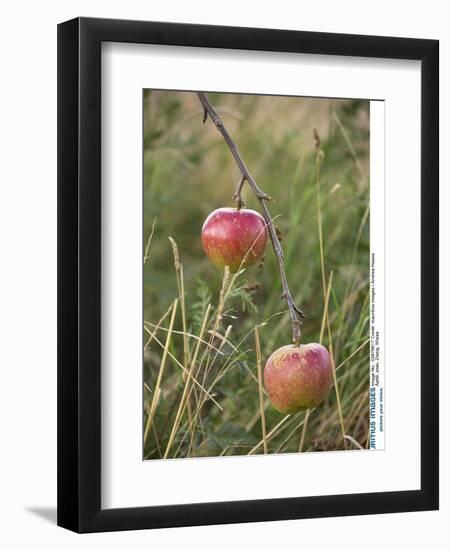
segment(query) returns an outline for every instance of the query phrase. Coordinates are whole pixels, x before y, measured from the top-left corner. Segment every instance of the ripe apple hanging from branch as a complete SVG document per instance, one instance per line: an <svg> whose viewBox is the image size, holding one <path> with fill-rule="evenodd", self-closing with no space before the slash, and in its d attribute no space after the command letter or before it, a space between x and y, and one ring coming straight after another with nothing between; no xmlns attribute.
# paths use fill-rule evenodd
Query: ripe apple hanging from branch
<svg viewBox="0 0 450 550"><path fill-rule="evenodd" d="M228 265L231 271L236 271L242 267L258 262L263 256L268 234L278 263L283 292L282 296L286 301L291 319L292 331L292 344L280 348L273 353L267 362L264 371L264 377L266 390L273 405L281 412L289 414L305 408L318 405L326 398L332 382L332 368L328 350L319 344L300 345L301 332L300 328L305 315L295 304L290 291L284 267L283 251L267 205L272 198L262 191L247 168L241 155L219 116L203 92L197 93L204 110L203 123L209 117L219 131L230 150L241 174L241 178L234 196L237 204L236 208L221 208L211 213L204 223L202 231L202 244L206 254L216 266L221 267ZM262 215L254 211L243 209L244 204L241 195L242 187L246 181L260 203Z"/></svg>
<svg viewBox="0 0 450 550"><path fill-rule="evenodd" d="M253 210L233 208L219 208L211 213L204 222L201 237L203 249L213 264L220 268L229 267L232 273L250 265L260 262L264 254L267 241L267 231L264 219L259 213Z"/></svg>

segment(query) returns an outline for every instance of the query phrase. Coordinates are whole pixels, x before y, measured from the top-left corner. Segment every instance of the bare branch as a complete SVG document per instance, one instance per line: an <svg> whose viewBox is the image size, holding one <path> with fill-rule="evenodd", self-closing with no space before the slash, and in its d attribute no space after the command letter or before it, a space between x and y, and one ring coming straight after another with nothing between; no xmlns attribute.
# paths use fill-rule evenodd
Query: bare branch
<svg viewBox="0 0 450 550"><path fill-rule="evenodd" d="M301 333L300 327L305 316L301 310L295 305L289 288L285 271L283 251L274 225L266 203L273 199L259 188L255 180L247 168L242 157L238 151L237 147L228 133L221 119L203 92L198 92L197 94L202 105L204 112L209 117L221 134L229 149L241 173L241 178L234 197L237 201L238 210L243 204L241 193L244 182L247 181L250 187L260 203L262 214L266 224L272 244L278 263L283 291L282 297L286 300L291 319L292 329L292 339L294 343L299 344Z"/></svg>

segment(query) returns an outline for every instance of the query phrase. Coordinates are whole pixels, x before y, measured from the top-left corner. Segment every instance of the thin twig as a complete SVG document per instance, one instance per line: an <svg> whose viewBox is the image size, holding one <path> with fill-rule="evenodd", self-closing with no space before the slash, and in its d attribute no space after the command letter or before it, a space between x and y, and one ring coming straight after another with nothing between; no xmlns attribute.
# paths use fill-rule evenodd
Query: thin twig
<svg viewBox="0 0 450 550"><path fill-rule="evenodd" d="M287 304L291 319L292 329L292 339L294 343L298 344L300 340L301 332L300 328L305 315L295 304L289 288L285 271L283 251L268 209L266 202L271 200L271 197L261 190L258 186L255 180L247 168L239 151L227 131L221 119L203 92L198 92L197 94L204 110L204 116L203 121L205 122L208 115L221 134L229 148L235 161L239 168L241 174L241 178L235 195L238 207L243 203L241 196L241 191L245 180L249 185L259 202L262 210L262 214L266 224L279 267L281 281L283 289L282 297L286 299Z"/></svg>

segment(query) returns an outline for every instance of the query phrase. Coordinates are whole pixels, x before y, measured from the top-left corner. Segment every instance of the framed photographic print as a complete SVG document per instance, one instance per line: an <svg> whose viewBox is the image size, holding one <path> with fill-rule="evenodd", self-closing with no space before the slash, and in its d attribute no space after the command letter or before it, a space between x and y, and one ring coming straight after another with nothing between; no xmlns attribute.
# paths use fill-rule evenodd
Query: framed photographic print
<svg viewBox="0 0 450 550"><path fill-rule="evenodd" d="M58 525L79 532L86 532L427 510L438 508L438 41L428 40L148 22L78 18L58 26Z"/></svg>

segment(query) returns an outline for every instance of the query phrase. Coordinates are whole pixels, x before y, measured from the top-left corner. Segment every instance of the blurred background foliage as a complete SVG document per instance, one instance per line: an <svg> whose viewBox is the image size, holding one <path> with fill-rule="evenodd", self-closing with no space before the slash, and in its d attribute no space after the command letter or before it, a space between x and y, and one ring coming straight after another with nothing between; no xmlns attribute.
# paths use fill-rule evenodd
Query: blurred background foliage
<svg viewBox="0 0 450 550"><path fill-rule="evenodd" d="M312 130L317 129L325 155L320 174L320 196L324 242L324 258L326 279L333 270L333 282L329 307L335 362L337 366L352 354L351 360L339 371L339 386L347 433L362 447L366 446L368 423L369 347L354 353L367 340L369 308L369 101L209 93L208 97L223 120L259 186L276 200L268 205L282 236L287 278L296 303L308 315L302 331L302 342L318 341L324 308L318 230L316 172L316 152ZM144 96L144 246L153 232L144 271L144 320L156 325L178 294L170 236L177 242L183 266L188 333L198 334L207 304L217 304L223 276L208 260L202 251L200 237L203 222L212 209L233 205L232 196L239 179L239 173L228 148L210 120L202 125L202 108L195 93L146 90ZM251 267L239 277L239 283L223 318L223 329L232 324L231 341L239 347L239 357L214 390L226 414L206 403L202 410L199 435L195 434L190 450L183 449L183 429L188 430L187 421L180 424L178 456L198 456L245 453L261 439L253 334L241 341L255 325L271 319L259 329L263 363L275 349L291 341L289 316L281 299L281 285L275 256L269 242L263 267ZM182 376L172 361L165 371L161 397L153 423L153 436L148 439L144 449L146 458L158 458L171 430L183 386ZM311 415L304 436L303 450L324 450L356 447L341 441L335 394L333 390L325 403ZM145 425L161 359L162 349L154 344L144 353ZM270 452L298 451L302 428L295 430L305 413L298 413L288 422L284 431L270 440ZM268 432L283 417L266 402ZM182 336L173 337L170 352L182 361ZM247 207L259 210L259 205L245 185L244 197ZM174 328L181 331L181 320L177 318ZM324 345L330 345L325 330Z"/></svg>

